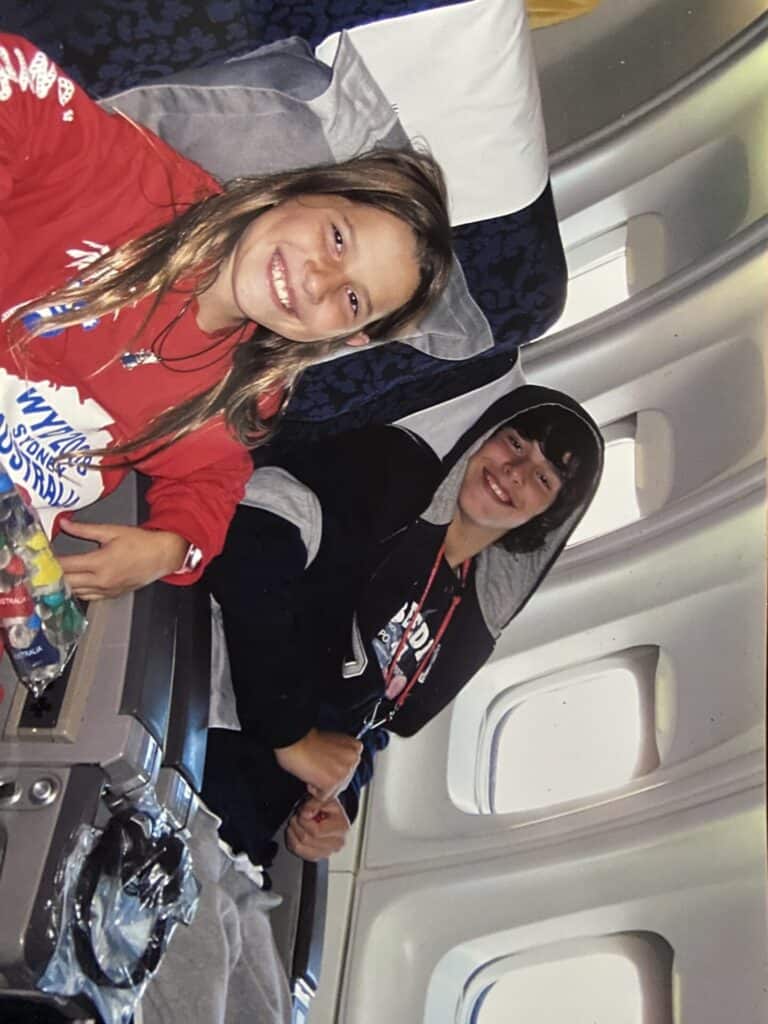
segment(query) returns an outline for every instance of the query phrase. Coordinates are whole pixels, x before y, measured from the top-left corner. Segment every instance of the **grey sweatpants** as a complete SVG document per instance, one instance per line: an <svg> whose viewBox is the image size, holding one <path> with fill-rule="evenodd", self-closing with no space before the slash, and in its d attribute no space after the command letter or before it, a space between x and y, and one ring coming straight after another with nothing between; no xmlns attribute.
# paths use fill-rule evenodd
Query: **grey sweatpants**
<svg viewBox="0 0 768 1024"><path fill-rule="evenodd" d="M290 998L287 978L273 941L269 912L280 901L278 896L262 890L238 870L217 844L216 819L202 807L193 821L191 847L195 873L202 887L197 913L191 925L177 927L157 973L148 986L135 1018L138 1024L290 1024Z"/></svg>

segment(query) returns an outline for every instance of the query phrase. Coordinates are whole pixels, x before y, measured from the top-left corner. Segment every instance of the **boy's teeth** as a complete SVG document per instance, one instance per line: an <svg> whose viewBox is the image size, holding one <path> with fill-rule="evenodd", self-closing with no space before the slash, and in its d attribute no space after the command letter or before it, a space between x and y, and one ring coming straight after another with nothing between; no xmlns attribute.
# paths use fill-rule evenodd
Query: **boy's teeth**
<svg viewBox="0 0 768 1024"><path fill-rule="evenodd" d="M490 487L493 493L503 502L508 503L508 499L507 496L496 483L490 475L488 475L487 479Z"/></svg>

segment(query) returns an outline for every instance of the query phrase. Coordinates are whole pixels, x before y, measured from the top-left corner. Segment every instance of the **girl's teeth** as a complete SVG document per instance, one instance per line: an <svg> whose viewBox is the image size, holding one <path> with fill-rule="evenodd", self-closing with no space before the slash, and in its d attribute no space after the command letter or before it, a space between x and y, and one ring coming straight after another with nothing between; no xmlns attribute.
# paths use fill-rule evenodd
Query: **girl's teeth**
<svg viewBox="0 0 768 1024"><path fill-rule="evenodd" d="M291 311L291 307L288 289L285 279L276 257L272 260L272 277L275 290L279 300L287 311Z"/></svg>

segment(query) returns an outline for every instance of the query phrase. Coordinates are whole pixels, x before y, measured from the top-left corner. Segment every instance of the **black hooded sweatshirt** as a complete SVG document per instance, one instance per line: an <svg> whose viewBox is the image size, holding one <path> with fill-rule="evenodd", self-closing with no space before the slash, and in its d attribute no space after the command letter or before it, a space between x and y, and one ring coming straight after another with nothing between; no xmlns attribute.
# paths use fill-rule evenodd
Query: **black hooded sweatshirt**
<svg viewBox="0 0 768 1024"><path fill-rule="evenodd" d="M496 401L458 441L442 463L425 442L399 427L374 427L308 447L254 473L228 534L224 551L208 570L207 581L221 609L241 734L211 729L203 797L224 820L222 834L235 848L257 853L236 822L260 816L247 794L256 777L265 778L265 761L274 762L272 750L296 742L314 726L357 734L372 715L400 736L412 736L446 706L490 657L500 632L525 605L551 567L587 508L601 475L603 443L595 423L575 401L551 389L525 385ZM559 407L585 423L595 443L594 476L582 500L535 552L512 554L496 543L473 558L463 584L444 561L437 561L470 457L501 426L527 410L543 406ZM402 637L402 621L419 601L434 567L435 579L401 655L405 676L419 678L400 708L385 696L384 669ZM275 761L265 834L278 828L304 787L290 775L279 785L280 770ZM358 790L371 774L373 750L387 742L380 729L368 734L363 765L344 803L351 816L356 812ZM456 595L461 597L425 672L414 673Z"/></svg>

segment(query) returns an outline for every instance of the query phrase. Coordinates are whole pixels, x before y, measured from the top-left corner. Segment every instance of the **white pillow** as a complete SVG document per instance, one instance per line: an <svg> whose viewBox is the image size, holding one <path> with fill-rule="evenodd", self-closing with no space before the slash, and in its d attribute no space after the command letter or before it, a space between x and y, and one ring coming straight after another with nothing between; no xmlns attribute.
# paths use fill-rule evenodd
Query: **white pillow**
<svg viewBox="0 0 768 1024"><path fill-rule="evenodd" d="M452 205L452 223L461 224L500 216L524 208L540 195L548 179L546 140L537 77L523 0L475 0L376 22L349 30L350 38L396 111L409 137L424 137L446 173ZM339 38L336 32L315 48L318 57L331 65Z"/></svg>

